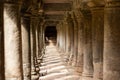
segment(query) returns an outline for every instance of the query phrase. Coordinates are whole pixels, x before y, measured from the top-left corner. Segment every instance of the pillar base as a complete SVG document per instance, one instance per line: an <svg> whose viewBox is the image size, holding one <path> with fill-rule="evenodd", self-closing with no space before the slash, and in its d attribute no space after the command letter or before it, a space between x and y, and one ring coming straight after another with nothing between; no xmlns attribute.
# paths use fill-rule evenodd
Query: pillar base
<svg viewBox="0 0 120 80"><path fill-rule="evenodd" d="M14 77L10 78L5 78L5 80L22 80L22 78L20 77Z"/></svg>
<svg viewBox="0 0 120 80"><path fill-rule="evenodd" d="M95 67L94 71L93 80L103 80L103 63L101 62L97 63L94 63L94 69Z"/></svg>
<svg viewBox="0 0 120 80"><path fill-rule="evenodd" d="M31 75L31 80L39 80L40 75L38 74L34 75Z"/></svg>
<svg viewBox="0 0 120 80"><path fill-rule="evenodd" d="M39 73L40 69L37 65L36 70L36 72Z"/></svg>
<svg viewBox="0 0 120 80"><path fill-rule="evenodd" d="M93 78L91 77L82 76L80 80L93 80Z"/></svg>
<svg viewBox="0 0 120 80"><path fill-rule="evenodd" d="M76 73L77 71L82 77L82 73L83 69L80 67L82 66L78 66L76 67L75 68Z"/></svg>
<svg viewBox="0 0 120 80"><path fill-rule="evenodd" d="M90 74L86 73L83 72L81 80L93 80L93 74L89 73Z"/></svg>
<svg viewBox="0 0 120 80"><path fill-rule="evenodd" d="M76 63L77 64L75 60L72 61L72 66L75 67L76 67Z"/></svg>
<svg viewBox="0 0 120 80"><path fill-rule="evenodd" d="M37 59L38 64L42 63L42 58L38 58L40 59Z"/></svg>

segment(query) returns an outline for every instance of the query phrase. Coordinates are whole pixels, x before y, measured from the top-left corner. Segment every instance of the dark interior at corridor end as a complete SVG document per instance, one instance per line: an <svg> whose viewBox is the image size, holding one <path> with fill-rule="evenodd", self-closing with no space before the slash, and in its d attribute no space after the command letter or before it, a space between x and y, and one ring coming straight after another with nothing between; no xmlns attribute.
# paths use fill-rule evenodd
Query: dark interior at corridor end
<svg viewBox="0 0 120 80"><path fill-rule="evenodd" d="M45 29L45 41L46 45L50 45L48 44L53 43L53 45L56 45L57 40L56 42L57 38L57 33L56 26L47 26Z"/></svg>

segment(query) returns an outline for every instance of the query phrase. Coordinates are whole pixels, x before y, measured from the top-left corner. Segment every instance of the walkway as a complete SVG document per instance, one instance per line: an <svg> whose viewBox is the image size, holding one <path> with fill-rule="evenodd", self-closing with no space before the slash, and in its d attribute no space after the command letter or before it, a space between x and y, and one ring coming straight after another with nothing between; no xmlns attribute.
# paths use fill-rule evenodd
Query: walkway
<svg viewBox="0 0 120 80"><path fill-rule="evenodd" d="M43 63L42 61L40 69L41 76L39 80L80 80L80 78L74 70L69 66L65 65L66 60L65 55L63 58L63 55L57 51L56 47L52 45L51 46L47 46L46 49L46 53L43 59Z"/></svg>

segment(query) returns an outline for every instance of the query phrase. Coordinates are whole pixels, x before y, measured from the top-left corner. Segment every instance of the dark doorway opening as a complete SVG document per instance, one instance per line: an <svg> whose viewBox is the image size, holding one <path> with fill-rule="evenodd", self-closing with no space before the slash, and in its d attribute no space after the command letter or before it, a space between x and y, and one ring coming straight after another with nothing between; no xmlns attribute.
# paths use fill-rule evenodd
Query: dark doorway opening
<svg viewBox="0 0 120 80"><path fill-rule="evenodd" d="M45 41L46 45L56 45L57 35L57 33L56 26L47 26L45 30Z"/></svg>

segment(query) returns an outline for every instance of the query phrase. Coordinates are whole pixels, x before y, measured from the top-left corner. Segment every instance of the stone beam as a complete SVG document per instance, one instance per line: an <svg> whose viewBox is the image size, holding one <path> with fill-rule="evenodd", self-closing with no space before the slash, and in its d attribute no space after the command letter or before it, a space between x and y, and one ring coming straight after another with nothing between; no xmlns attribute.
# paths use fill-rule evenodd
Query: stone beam
<svg viewBox="0 0 120 80"><path fill-rule="evenodd" d="M70 1L68 0L44 0L44 3L68 3Z"/></svg>
<svg viewBox="0 0 120 80"><path fill-rule="evenodd" d="M63 15L45 15L45 19L49 19L62 20L63 19Z"/></svg>
<svg viewBox="0 0 120 80"><path fill-rule="evenodd" d="M57 25L59 21L46 21L45 24L47 26L56 26Z"/></svg>
<svg viewBox="0 0 120 80"><path fill-rule="evenodd" d="M65 11L45 11L44 14L47 15L64 15Z"/></svg>
<svg viewBox="0 0 120 80"><path fill-rule="evenodd" d="M69 3L45 3L44 6L44 10L47 11L70 11L71 9L71 4Z"/></svg>

